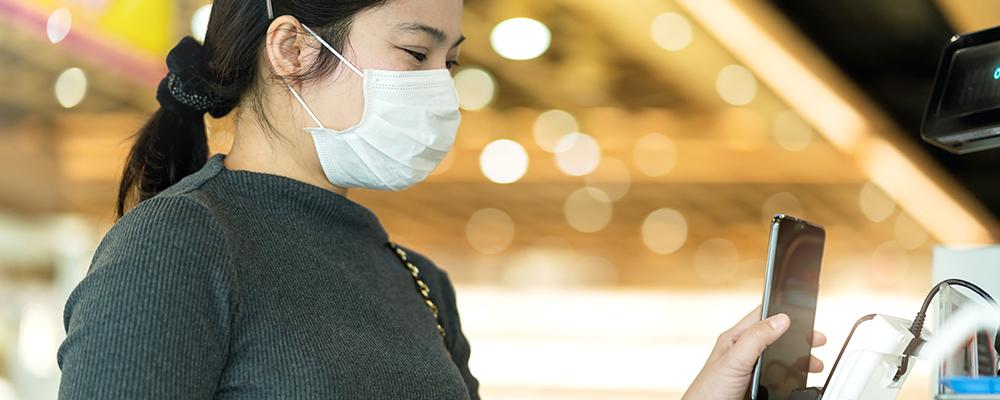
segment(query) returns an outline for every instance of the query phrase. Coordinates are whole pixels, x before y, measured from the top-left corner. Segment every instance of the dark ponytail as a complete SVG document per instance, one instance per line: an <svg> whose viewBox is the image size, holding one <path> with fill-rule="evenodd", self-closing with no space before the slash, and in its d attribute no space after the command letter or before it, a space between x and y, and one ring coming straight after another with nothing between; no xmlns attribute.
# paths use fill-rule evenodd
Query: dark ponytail
<svg viewBox="0 0 1000 400"><path fill-rule="evenodd" d="M158 88L157 97L160 107L137 133L124 167L117 198L116 213L119 218L132 206L152 197L203 167L209 156L204 114L219 118L228 114L237 106L242 106L256 116L257 122L268 131L273 131L263 106L262 97L266 76L260 72L265 35L272 20L268 17L267 0L215 0L204 44L200 44L189 37L182 39L167 57L168 73ZM291 15L310 27L337 49L342 49L354 17L360 12L382 5L390 0L271 0L275 16ZM299 82L324 76L336 67L338 61L328 52L319 52L318 62L302 75L284 78Z"/></svg>

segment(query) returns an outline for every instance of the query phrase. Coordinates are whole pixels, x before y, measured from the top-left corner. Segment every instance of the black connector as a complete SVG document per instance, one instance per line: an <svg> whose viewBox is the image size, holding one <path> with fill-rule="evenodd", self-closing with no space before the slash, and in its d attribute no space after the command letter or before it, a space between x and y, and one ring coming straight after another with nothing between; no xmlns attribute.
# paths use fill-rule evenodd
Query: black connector
<svg viewBox="0 0 1000 400"><path fill-rule="evenodd" d="M944 285L961 286L971 290L995 306L998 304L987 292L978 286L970 282L959 279L947 279L932 288L925 298L920 310L914 319L909 330L914 336L904 351L902 361L892 381L897 382L908 372L910 358L915 354L917 350L924 342L922 338L922 333L927 311L932 300ZM1000 352L1000 327L998 331L995 347L998 352Z"/></svg>

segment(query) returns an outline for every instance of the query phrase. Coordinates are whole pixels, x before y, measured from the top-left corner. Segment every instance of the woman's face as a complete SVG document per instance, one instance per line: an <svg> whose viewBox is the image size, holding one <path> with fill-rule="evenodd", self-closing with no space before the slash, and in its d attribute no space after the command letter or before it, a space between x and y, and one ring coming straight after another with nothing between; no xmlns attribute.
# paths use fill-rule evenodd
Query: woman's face
<svg viewBox="0 0 1000 400"><path fill-rule="evenodd" d="M403 71L453 68L457 63L463 38L461 31L462 0L393 0L384 5L360 14L355 18L343 50L343 55L360 70L370 69ZM301 92L309 106L326 127L340 130L350 128L360 122L364 106L362 77L343 64L326 77L310 81L304 84ZM312 52L330 52L309 37ZM304 119L306 126L315 125L310 119Z"/></svg>

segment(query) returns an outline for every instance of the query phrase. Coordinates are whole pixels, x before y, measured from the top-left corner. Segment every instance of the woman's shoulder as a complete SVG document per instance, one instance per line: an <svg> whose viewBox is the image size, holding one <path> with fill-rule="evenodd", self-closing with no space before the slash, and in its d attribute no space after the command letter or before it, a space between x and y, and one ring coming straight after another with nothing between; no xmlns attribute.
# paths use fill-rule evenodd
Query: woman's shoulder
<svg viewBox="0 0 1000 400"><path fill-rule="evenodd" d="M219 257L225 254L225 236L212 209L189 193L173 194L163 193L140 203L116 222L102 240L95 254L91 269L124 261L131 263L155 264L159 261L176 265L180 262L188 259L195 260L206 257Z"/></svg>
<svg viewBox="0 0 1000 400"><path fill-rule="evenodd" d="M91 303L109 301L111 297L125 303L145 304L149 302L159 302L152 308L173 307L185 301L208 301L214 304L225 304L220 299L227 296L233 277L229 272L230 258L225 238L210 211L188 196L155 196L142 202L121 218L106 234L95 252L87 273L70 294L65 307L64 316L67 329L74 310Z"/></svg>
<svg viewBox="0 0 1000 400"><path fill-rule="evenodd" d="M220 170L217 156L209 159L204 167L151 198L141 202L122 216L106 235L98 249L98 255L106 251L121 248L132 251L143 250L165 250L185 243L200 242L216 242L222 239L221 231L216 214L217 203L214 199L211 183Z"/></svg>
<svg viewBox="0 0 1000 400"><path fill-rule="evenodd" d="M116 232L120 234L129 233L144 236L156 236L160 235L170 237L185 236L218 229L218 223L214 212L209 205L188 193L168 195L162 192L161 194L141 202L119 219L109 231L109 235Z"/></svg>
<svg viewBox="0 0 1000 400"><path fill-rule="evenodd" d="M155 196L142 202L119 220L105 236L95 253L88 272L70 293L63 310L63 324L68 336L59 349L57 360L61 368L96 368L108 373L107 365L132 365L151 356L166 359L161 350L178 351L176 344L191 338L224 348L231 314L235 311L235 276L229 273L230 258L226 243L211 211L187 195ZM215 354L184 354L188 357L211 357ZM121 350L108 352L110 348Z"/></svg>

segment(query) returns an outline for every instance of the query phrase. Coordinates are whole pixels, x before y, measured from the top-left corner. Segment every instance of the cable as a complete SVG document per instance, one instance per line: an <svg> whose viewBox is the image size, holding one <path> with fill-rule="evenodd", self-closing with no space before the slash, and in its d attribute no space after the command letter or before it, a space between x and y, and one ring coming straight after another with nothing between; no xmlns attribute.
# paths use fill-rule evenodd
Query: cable
<svg viewBox="0 0 1000 400"><path fill-rule="evenodd" d="M873 320L878 315L874 314L869 314L859 319L852 328L843 345L827 377L827 379L824 385L821 389L821 394L825 394L826 389L830 386L831 381L836 371L853 336L860 325L865 322Z"/></svg>
<svg viewBox="0 0 1000 400"><path fill-rule="evenodd" d="M996 307L998 302L984 290L978 286L970 282L959 279L947 279L936 285L930 290L925 299L909 330L913 335L913 337L903 353L903 359L892 381L897 383L906 373L908 369L910 357L914 355L918 347L924 343L922 336L923 326L926 318L926 314L932 300L944 285L957 286L961 286L969 289ZM1000 352L1000 331L999 329L995 345L998 352Z"/></svg>

